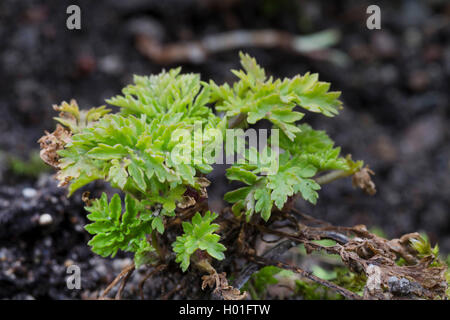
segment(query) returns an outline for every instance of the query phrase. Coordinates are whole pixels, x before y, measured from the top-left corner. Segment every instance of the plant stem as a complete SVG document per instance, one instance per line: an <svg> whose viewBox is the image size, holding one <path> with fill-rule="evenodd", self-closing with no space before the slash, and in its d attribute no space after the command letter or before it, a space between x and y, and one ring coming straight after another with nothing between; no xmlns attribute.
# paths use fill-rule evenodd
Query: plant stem
<svg viewBox="0 0 450 320"><path fill-rule="evenodd" d="M324 175L320 176L315 179L316 182L321 185L329 183L338 179L347 177L352 175L353 173L352 171L336 170L334 171L332 171Z"/></svg>
<svg viewBox="0 0 450 320"><path fill-rule="evenodd" d="M245 114L247 113L242 113L240 114L232 119L233 120L230 120L228 128L231 129L238 127L243 121L245 121L247 115Z"/></svg>
<svg viewBox="0 0 450 320"><path fill-rule="evenodd" d="M290 270L301 275L302 276L322 285L331 289L340 294L346 298L352 300L361 300L362 297L354 293L327 280L322 279L309 272L306 271L296 266L292 265L279 261L267 259L263 257L252 255L254 256L249 256L249 259L255 262L264 266L272 265L283 269Z"/></svg>
<svg viewBox="0 0 450 320"><path fill-rule="evenodd" d="M157 253L160 258L161 261L164 261L164 254L163 254L157 238L156 230L153 230L151 234L151 239L152 245L155 249Z"/></svg>

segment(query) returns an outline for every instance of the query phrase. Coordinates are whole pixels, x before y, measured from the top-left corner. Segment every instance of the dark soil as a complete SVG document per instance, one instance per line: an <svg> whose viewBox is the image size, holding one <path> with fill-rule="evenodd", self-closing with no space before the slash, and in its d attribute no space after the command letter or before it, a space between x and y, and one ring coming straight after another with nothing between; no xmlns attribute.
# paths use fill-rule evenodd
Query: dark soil
<svg viewBox="0 0 450 320"><path fill-rule="evenodd" d="M290 53L280 49L241 48L257 58L270 74L278 77L291 76L308 71L319 72L321 79L332 83L332 89L341 91L345 110L335 119L313 116L307 118L315 128L325 129L345 153L351 153L354 159L363 159L376 173L377 195L370 197L352 188L349 179L324 186L316 207L303 203L296 204L308 213L340 225L364 224L380 228L390 237L416 231L427 232L433 244L438 241L442 252L450 253L450 146L449 142L450 6L447 1L378 1L382 15L382 30L368 30L365 25L367 1L253 1L175 0L169 1L135 0L131 1L1 0L0 5L0 138L0 298L25 299L58 299L87 297L95 291L104 288L130 260L125 255L114 259L103 259L93 254L87 245L90 236L82 228L86 221L79 193L68 199L48 176L42 174L39 180L14 174L6 160L11 155L26 158L39 147L36 142L43 132L54 128L52 104L73 98L84 108L102 104L130 81L133 74L151 74L172 66L159 65L138 54L131 29L148 25L166 42L185 41L228 30L276 28L297 34L307 34L329 28L340 30L343 38L335 48L347 57L344 64L336 64ZM230 70L238 67L237 51L232 50L210 56L204 64L183 64L183 71L201 72L203 79L213 78L217 82L232 80ZM219 168L211 174L210 207L219 211L225 204L220 200L229 185L222 177L223 169ZM82 9L82 31L66 30L66 7L77 2ZM157 276L151 285L146 283L146 298L159 298L162 292L169 292L173 283L178 283L181 275L176 273L166 286ZM67 290L66 285L66 265L76 263L82 270L82 290ZM124 297L137 298L136 286L143 271L132 278L131 291ZM48 226L39 222L43 214L49 214L53 220ZM107 188L100 183L88 188L98 193ZM193 291L192 297L200 294Z"/></svg>

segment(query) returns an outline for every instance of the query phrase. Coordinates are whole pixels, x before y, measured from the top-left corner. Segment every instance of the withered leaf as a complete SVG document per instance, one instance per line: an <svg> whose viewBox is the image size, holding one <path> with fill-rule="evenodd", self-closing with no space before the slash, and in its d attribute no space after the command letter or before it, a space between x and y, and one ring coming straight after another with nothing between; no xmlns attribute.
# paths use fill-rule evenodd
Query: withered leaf
<svg viewBox="0 0 450 320"><path fill-rule="evenodd" d="M352 183L354 187L357 187L361 189L370 195L374 195L376 192L376 187L374 183L371 179L371 175L372 175L376 174L370 169L369 169L367 165L366 167L362 168L352 176Z"/></svg>
<svg viewBox="0 0 450 320"><path fill-rule="evenodd" d="M247 292L240 293L240 290L235 288L228 284L228 280L226 278L226 273L224 272L220 274L214 272L209 275L202 276L203 283L202 281L202 290L204 290L208 285L211 289L215 287L213 293L221 297L225 300L244 300L247 296Z"/></svg>
<svg viewBox="0 0 450 320"><path fill-rule="evenodd" d="M445 264L431 265L437 258L430 255L419 259L409 244L411 239L416 239L421 236L416 233L407 234L399 239L387 240L369 232L363 226L359 226L353 230L359 236L352 239L340 248L339 253L344 263L352 270L356 272L363 272L368 277L364 293L364 299L401 299L406 296L410 299L428 299L443 298L447 289L445 274L446 268ZM407 264L399 266L396 262L399 257L404 258Z"/></svg>
<svg viewBox="0 0 450 320"><path fill-rule="evenodd" d="M189 196L183 196L181 202L180 200L177 204L177 207L181 209L185 209L193 206L197 203L196 202L194 198Z"/></svg>
<svg viewBox="0 0 450 320"><path fill-rule="evenodd" d="M45 130L45 135L41 137L38 141L41 149L40 154L41 159L46 163L52 166L52 167L59 168L59 155L56 153L60 150L64 149L64 146L71 141L72 134L62 126L58 124L54 132L50 133Z"/></svg>

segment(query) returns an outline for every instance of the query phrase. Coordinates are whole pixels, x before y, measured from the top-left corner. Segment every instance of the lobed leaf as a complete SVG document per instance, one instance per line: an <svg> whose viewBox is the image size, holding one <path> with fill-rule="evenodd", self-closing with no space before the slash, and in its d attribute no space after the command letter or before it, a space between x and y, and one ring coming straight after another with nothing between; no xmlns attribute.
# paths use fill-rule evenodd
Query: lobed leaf
<svg viewBox="0 0 450 320"><path fill-rule="evenodd" d="M175 242L172 244L173 250L176 254L176 262L180 263L183 271L186 271L190 264L190 258L193 253L198 250L204 250L211 256L216 259L221 260L225 257L223 253L226 249L223 245L219 243L220 238L217 234L213 233L219 229L219 225L211 223L216 219L218 215L209 211L202 216L197 212L192 219L191 223L187 222L183 222L183 235L177 237Z"/></svg>
<svg viewBox="0 0 450 320"><path fill-rule="evenodd" d="M159 231L164 227L160 225L161 221L154 222L157 218L146 218L149 214L142 204L131 196L127 194L125 197L125 210L122 214L122 204L119 195L115 194L108 203L107 195L103 193L100 199L93 200L92 205L85 208L89 213L87 217L92 223L85 226L85 229L94 236L88 243L94 252L104 257L109 256L115 256L118 250L123 250L135 253L135 262L138 267L144 260L146 254L150 259L152 257L148 255L156 250L147 241L146 235L150 234L155 224Z"/></svg>
<svg viewBox="0 0 450 320"><path fill-rule="evenodd" d="M289 139L293 140L300 129L292 124L302 118L304 114L293 109L298 106L311 112L321 113L326 116L332 116L337 115L342 104L339 100L340 92L329 92L330 83L318 81L318 75L307 73L302 76L297 76L291 79L277 80L273 82L272 78L267 79L264 70L256 63L255 59L245 54L240 53L242 70L232 72L240 79L231 87L227 84L219 86L210 80L209 86L211 90L210 102L216 103L216 109L224 112L228 118L242 114L246 115L246 123L253 124L262 119L270 120L276 127L280 128Z"/></svg>

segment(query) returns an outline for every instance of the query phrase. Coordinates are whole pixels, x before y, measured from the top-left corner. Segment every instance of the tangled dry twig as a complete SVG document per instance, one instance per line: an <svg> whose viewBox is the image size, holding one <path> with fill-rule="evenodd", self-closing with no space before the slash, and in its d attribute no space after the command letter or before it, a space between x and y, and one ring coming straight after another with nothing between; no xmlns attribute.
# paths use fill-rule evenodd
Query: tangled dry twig
<svg viewBox="0 0 450 320"><path fill-rule="evenodd" d="M300 224L301 234L294 234L258 225L253 225L262 232L276 235L304 245L308 253L314 251L323 251L340 256L344 264L352 271L358 273L364 273L368 279L366 284L363 299L434 299L438 298L445 299L447 287L445 272L447 268L443 263L432 264L439 259L431 255L423 257L418 257L418 252L411 247L411 240L420 238L420 234L414 233L405 235L398 239L387 240L368 231L365 226L359 225L351 228L327 226L321 227L312 227ZM328 281L319 278L297 267L281 262L249 254L249 259L263 265L273 265L296 272L309 279L334 290L349 299L360 299L361 297ZM313 241L322 239L331 239L337 242L335 246L323 246ZM399 265L397 262L400 257L405 260L407 265ZM351 238L341 233L345 233L354 237Z"/></svg>
<svg viewBox="0 0 450 320"><path fill-rule="evenodd" d="M122 279L122 282L116 295L116 300L120 300L121 298L122 293L127 282L129 278L135 269L135 265L134 262L129 265L125 267L117 277L111 282L98 299L101 300L106 300L107 298L108 293L115 287L118 282Z"/></svg>
<svg viewBox="0 0 450 320"><path fill-rule="evenodd" d="M278 48L288 50L294 53L305 55L311 58L321 60L333 60L335 52L328 48L338 42L340 35L336 30L327 30L310 35L304 36L298 36L283 31L267 29L269 30L238 30L210 35L196 41L164 44L156 37L152 37L147 34L139 33L136 34L136 47L141 54L158 63L163 64L182 62L201 63L205 61L209 55L219 52L238 48L247 47Z"/></svg>

